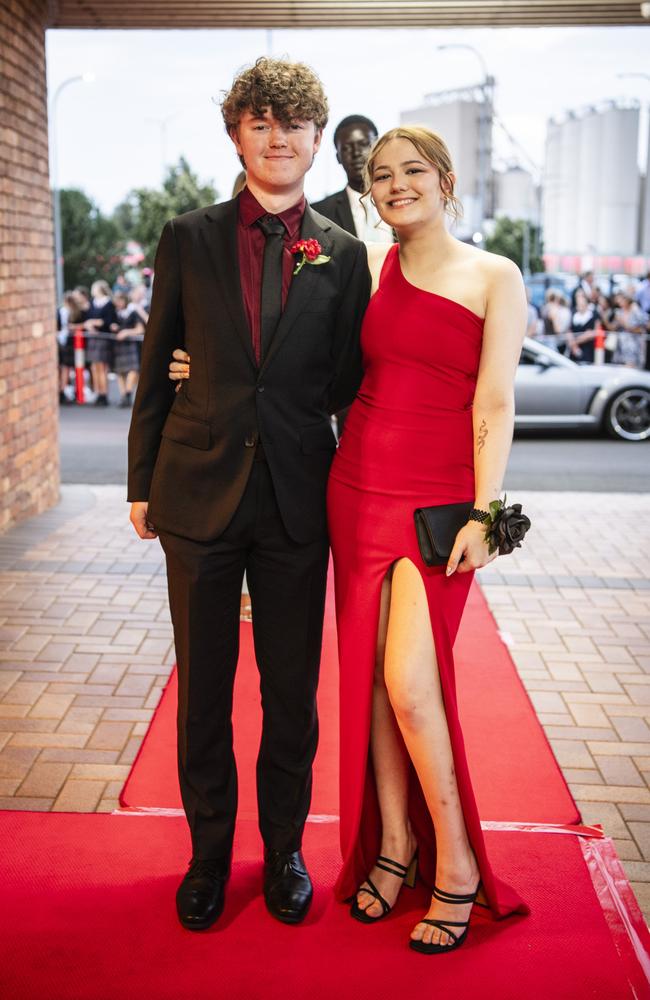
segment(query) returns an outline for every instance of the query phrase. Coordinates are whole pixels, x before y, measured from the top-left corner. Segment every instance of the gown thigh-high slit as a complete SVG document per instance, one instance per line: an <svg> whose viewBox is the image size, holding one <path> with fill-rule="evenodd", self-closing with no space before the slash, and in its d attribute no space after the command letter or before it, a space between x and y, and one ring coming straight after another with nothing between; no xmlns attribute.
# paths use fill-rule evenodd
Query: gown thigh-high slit
<svg viewBox="0 0 650 1000"><path fill-rule="evenodd" d="M370 749L370 728L381 587L385 576L399 559L408 558L421 573L427 600L459 795L469 839L480 869L482 884L494 917L529 911L516 892L491 871L470 778L458 713L452 648L472 581L473 573L446 575L443 567L426 567L418 550L413 514L416 507L474 500L472 403L477 377L484 321L461 304L410 285L401 270L397 244L388 251L377 290L369 304L361 331L365 378L349 412L328 485L328 519L334 563L340 670L341 724L340 814L343 866L334 892L341 901L353 895L367 876L380 853L381 823ZM429 887L434 885L436 861L435 831L415 772L411 764L409 783L409 817L418 842L420 874Z"/></svg>

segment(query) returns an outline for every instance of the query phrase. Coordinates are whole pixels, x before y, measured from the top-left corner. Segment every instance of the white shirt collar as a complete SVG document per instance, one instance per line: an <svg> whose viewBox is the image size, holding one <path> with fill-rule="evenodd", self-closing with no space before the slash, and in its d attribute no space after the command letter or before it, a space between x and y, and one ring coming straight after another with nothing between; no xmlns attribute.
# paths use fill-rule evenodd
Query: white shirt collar
<svg viewBox="0 0 650 1000"><path fill-rule="evenodd" d="M391 228L381 219L375 207L370 200L369 196L362 199L362 194L354 190L348 185L345 190L349 201L357 237L367 243L393 243L393 234Z"/></svg>

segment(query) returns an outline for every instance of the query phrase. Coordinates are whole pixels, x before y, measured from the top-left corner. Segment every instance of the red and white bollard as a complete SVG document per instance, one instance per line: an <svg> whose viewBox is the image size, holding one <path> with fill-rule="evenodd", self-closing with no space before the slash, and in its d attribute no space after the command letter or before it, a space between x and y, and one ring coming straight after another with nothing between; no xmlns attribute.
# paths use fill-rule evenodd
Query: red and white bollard
<svg viewBox="0 0 650 1000"><path fill-rule="evenodd" d="M81 404L85 403L84 388L85 364L85 341L83 327L75 327L73 338L74 354L75 380L75 387L76 403Z"/></svg>
<svg viewBox="0 0 650 1000"><path fill-rule="evenodd" d="M598 326L594 343L594 364L605 364L605 349L604 345L605 341L605 332L602 328Z"/></svg>

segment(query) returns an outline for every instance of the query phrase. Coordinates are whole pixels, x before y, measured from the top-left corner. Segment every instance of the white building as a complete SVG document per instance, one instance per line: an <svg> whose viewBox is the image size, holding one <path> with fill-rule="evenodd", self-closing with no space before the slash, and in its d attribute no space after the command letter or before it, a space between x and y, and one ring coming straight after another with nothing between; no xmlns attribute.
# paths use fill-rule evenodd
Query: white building
<svg viewBox="0 0 650 1000"><path fill-rule="evenodd" d="M550 120L547 132L543 206L544 245L548 253L587 255L591 254L628 256L636 253L638 248L639 208L639 174L637 162L639 106L619 106L612 103L603 108L592 108L582 113L570 112L562 122Z"/></svg>
<svg viewBox="0 0 650 1000"><path fill-rule="evenodd" d="M480 199L481 193L481 124L485 135L483 154L484 212L486 218L492 215L491 134L491 125L485 125L485 105L476 96L476 88L457 91L458 97L453 98L453 93L434 95L419 107L400 112L400 124L410 124L423 125L437 133L443 138L449 149L457 178L456 193L463 205L463 217L458 224L455 232L460 236L472 235L482 225Z"/></svg>
<svg viewBox="0 0 650 1000"><path fill-rule="evenodd" d="M536 225L539 224L539 190L531 173L520 166L509 166L506 170L494 172L494 191L495 209L494 213L496 218L503 217L526 220Z"/></svg>
<svg viewBox="0 0 650 1000"><path fill-rule="evenodd" d="M650 137L649 135L645 176L642 188L642 211L640 231L640 250L643 255L650 256Z"/></svg>

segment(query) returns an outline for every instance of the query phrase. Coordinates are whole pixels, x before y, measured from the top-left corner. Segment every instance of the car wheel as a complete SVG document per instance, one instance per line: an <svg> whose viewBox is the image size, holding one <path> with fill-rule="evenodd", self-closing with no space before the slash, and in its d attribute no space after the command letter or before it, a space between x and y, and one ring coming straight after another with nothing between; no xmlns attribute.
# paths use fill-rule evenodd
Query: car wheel
<svg viewBox="0 0 650 1000"><path fill-rule="evenodd" d="M642 441L650 439L650 388L632 387L619 392L612 400L607 409L604 422L605 430L610 437L629 441Z"/></svg>

